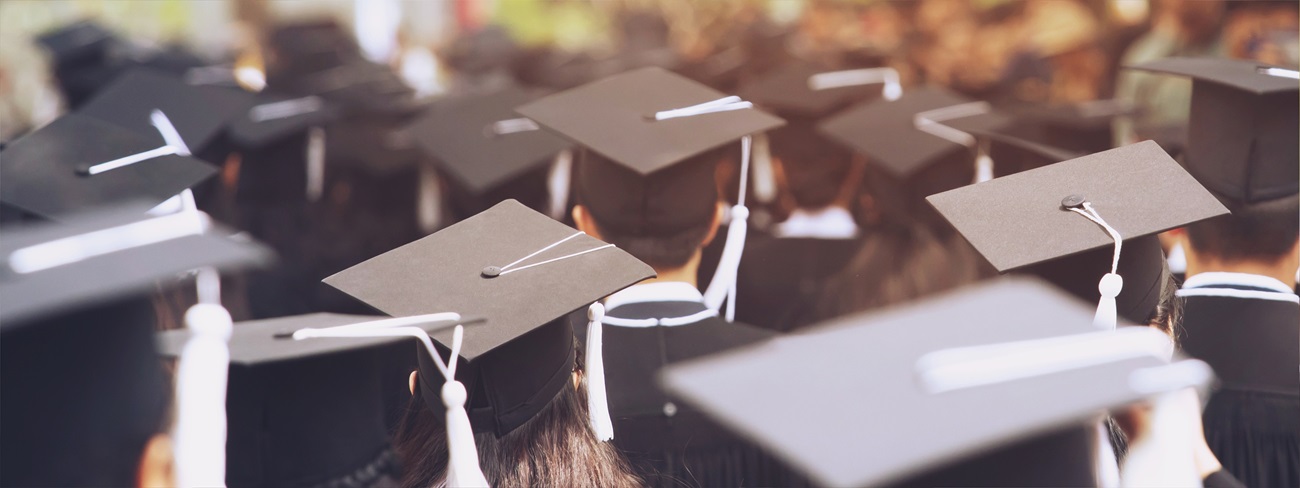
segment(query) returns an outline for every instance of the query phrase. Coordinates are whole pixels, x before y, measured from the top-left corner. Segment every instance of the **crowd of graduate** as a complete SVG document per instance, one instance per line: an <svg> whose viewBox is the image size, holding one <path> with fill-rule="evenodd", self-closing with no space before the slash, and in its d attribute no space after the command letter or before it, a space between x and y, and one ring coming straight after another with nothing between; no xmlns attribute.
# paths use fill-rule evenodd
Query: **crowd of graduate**
<svg viewBox="0 0 1300 488"><path fill-rule="evenodd" d="M597 9L617 42L588 50L533 39L518 15L500 15L499 25L468 25L436 53L444 72L431 95L400 55L377 63L338 20L262 22L252 43L221 58L147 45L93 21L72 22L29 40L42 51L55 104L32 100L11 82L31 74L0 65L0 259L0 486L460 487L1005 486L1300 486L1300 7L1290 2L1154 1L1147 22L1120 27L1105 21L1119 2L922 0L914 2L810 2L792 22L769 19L760 2L610 2Z"/></svg>

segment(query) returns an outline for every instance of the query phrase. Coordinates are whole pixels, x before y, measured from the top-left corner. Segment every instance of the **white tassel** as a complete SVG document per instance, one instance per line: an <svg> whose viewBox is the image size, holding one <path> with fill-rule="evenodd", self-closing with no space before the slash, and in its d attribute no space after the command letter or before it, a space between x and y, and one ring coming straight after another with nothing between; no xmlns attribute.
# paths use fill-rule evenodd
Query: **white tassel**
<svg viewBox="0 0 1300 488"><path fill-rule="evenodd" d="M982 145L975 160L975 183L980 183L994 179L994 162Z"/></svg>
<svg viewBox="0 0 1300 488"><path fill-rule="evenodd" d="M177 485L184 487L211 487L224 486L227 423L225 408L229 361L228 343L233 325L229 313L218 304L200 303L190 308L185 315L185 322L193 334L182 350L177 367L176 406L178 414L174 433Z"/></svg>
<svg viewBox="0 0 1300 488"><path fill-rule="evenodd" d="M458 324L454 330L451 351L444 372L446 378L441 390L441 395L446 411L446 425L448 440L448 457L447 486L452 488L469 487L487 487L488 483L480 467L472 427L464 406L468 397L465 386L454 378L463 336L463 327ZM437 359L436 353L431 346L427 346Z"/></svg>
<svg viewBox="0 0 1300 488"><path fill-rule="evenodd" d="M324 182L326 137L324 129L320 127L311 127L308 132L308 139L306 147L306 197L309 202L315 202L319 200L323 193Z"/></svg>
<svg viewBox="0 0 1300 488"><path fill-rule="evenodd" d="M570 194L571 176L573 161L573 152L568 148L557 153L548 172L547 181L548 194L547 213L550 217L558 221L563 221L566 213Z"/></svg>
<svg viewBox="0 0 1300 488"><path fill-rule="evenodd" d="M1100 280L1098 288L1101 295L1094 318L1094 325L1100 328L1113 329L1117 328L1117 309L1116 298L1122 290L1123 280L1120 275L1113 273L1108 273Z"/></svg>
<svg viewBox="0 0 1300 488"><path fill-rule="evenodd" d="M729 303L724 318L729 322L734 320L735 308L735 290L738 270L743 254L747 231L747 220L749 212L745 204L752 143L752 136L744 136L741 140L742 149L740 179L740 186L738 196L738 204L732 207L727 238L716 270L704 294L704 304L714 310L720 310L724 300Z"/></svg>
<svg viewBox="0 0 1300 488"><path fill-rule="evenodd" d="M589 414L592 428L598 439L603 442L612 440L614 436L614 431L608 406L603 359L603 331L602 324L605 313L604 306L597 301L589 307L585 362L587 381Z"/></svg>
<svg viewBox="0 0 1300 488"><path fill-rule="evenodd" d="M441 223L441 188L438 174L432 167L422 163L419 167L417 202L417 225L421 232L425 234L431 233L438 229Z"/></svg>
<svg viewBox="0 0 1300 488"><path fill-rule="evenodd" d="M777 193L774 170L771 160L769 138L764 134L756 134L753 140L753 170L754 196L760 203L771 203L776 199Z"/></svg>

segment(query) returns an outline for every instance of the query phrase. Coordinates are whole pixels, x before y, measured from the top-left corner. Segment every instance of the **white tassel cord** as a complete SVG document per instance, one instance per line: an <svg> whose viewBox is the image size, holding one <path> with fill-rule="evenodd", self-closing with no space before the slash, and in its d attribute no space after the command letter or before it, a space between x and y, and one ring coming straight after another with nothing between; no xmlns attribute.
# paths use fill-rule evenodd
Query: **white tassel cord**
<svg viewBox="0 0 1300 488"><path fill-rule="evenodd" d="M573 163L573 152L568 148L557 153L548 172L547 181L548 197L547 214L557 221L563 221L567 210L571 184L571 175Z"/></svg>
<svg viewBox="0 0 1300 488"><path fill-rule="evenodd" d="M770 146L768 137L764 134L755 134L753 142L753 155L752 159L755 199L762 203L771 203L777 198L777 186L775 180L775 172L771 160Z"/></svg>
<svg viewBox="0 0 1300 488"><path fill-rule="evenodd" d="M190 151L168 118L162 111L155 109L150 113L151 123L165 141L165 145L154 149L126 156L109 161L88 166L81 171L88 176L92 176L159 157L171 155L191 156Z"/></svg>
<svg viewBox="0 0 1300 488"><path fill-rule="evenodd" d="M442 200L441 187L439 176L434 168L426 164L420 164L418 174L417 213L417 225L421 232L427 235L438 229L441 224Z"/></svg>
<svg viewBox="0 0 1300 488"><path fill-rule="evenodd" d="M747 220L749 212L745 204L751 143L750 135L742 138L742 157L740 185L737 205L732 208L727 236L718 266L704 294L704 304L714 310L720 310L724 300L728 304L725 314L726 321L734 321L736 296L736 282L738 270L742 258L747 232Z"/></svg>
<svg viewBox="0 0 1300 488"><path fill-rule="evenodd" d="M174 434L177 484L183 487L217 487L225 485L226 412L225 407L229 360L228 343L233 325L229 313L219 305L211 303L200 303L190 308L185 315L185 322L192 335L183 348L177 366L176 407L178 414Z"/></svg>
<svg viewBox="0 0 1300 488"><path fill-rule="evenodd" d="M321 198L324 189L325 169L326 134L322 127L311 127L308 131L308 138L305 150L306 164L306 197L308 202L316 202Z"/></svg>
<svg viewBox="0 0 1300 488"><path fill-rule="evenodd" d="M588 393L588 404L591 426L598 439L603 442L612 440L614 436L614 431L608 405L604 370L603 351L603 329L602 324L605 313L604 307L601 303L597 302L589 306L585 362Z"/></svg>
<svg viewBox="0 0 1300 488"><path fill-rule="evenodd" d="M547 264L601 250L614 247L614 244L606 244L593 248L550 259L543 261L514 268L518 264L540 254L574 238L586 233L579 231L577 232L546 246L504 266L496 267L497 274L492 276L504 276L511 273L524 270L530 268Z"/></svg>
<svg viewBox="0 0 1300 488"><path fill-rule="evenodd" d="M901 98L903 92L898 71L888 67L879 67L819 73L808 78L808 88L813 91L853 86L858 86L872 84L884 84L882 95L886 100L893 101Z"/></svg>
<svg viewBox="0 0 1300 488"><path fill-rule="evenodd" d="M1094 318L1094 325L1104 328L1113 329L1117 328L1117 309L1116 298L1123 288L1123 279L1117 272L1118 264L1120 259L1123 239L1119 232L1108 224L1093 208L1090 202L1085 201L1078 207L1068 207L1067 209L1087 218L1103 228L1114 241L1114 251L1110 272L1103 276L1099 282L1098 288L1101 295Z"/></svg>
<svg viewBox="0 0 1300 488"><path fill-rule="evenodd" d="M751 102L743 101L737 96L729 96L715 100L677 109L656 112L653 117L654 120L659 121L682 117L687 117L711 113L748 109L753 107Z"/></svg>

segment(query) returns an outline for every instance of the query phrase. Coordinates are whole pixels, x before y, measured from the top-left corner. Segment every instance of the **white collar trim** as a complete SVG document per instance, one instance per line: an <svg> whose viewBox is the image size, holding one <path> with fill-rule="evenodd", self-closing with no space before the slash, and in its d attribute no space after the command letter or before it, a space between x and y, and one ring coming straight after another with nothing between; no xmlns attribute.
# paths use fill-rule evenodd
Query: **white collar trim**
<svg viewBox="0 0 1300 488"><path fill-rule="evenodd" d="M1219 285L1243 286L1267 289L1275 292L1293 294L1293 289L1281 281L1271 277L1253 274L1229 272L1207 272L1194 275L1186 279L1182 288L1185 290L1193 288L1212 287Z"/></svg>
<svg viewBox="0 0 1300 488"><path fill-rule="evenodd" d="M851 239L857 237L859 229L850 212L842 207L832 206L820 210L812 211L801 209L797 209L783 222L777 225L774 232L776 237L787 238Z"/></svg>
<svg viewBox="0 0 1300 488"><path fill-rule="evenodd" d="M690 302L703 303L703 296L700 291L690 284L683 282L656 282L652 283L633 285L608 297L605 302L605 309L611 310L624 305L635 303L662 302Z"/></svg>

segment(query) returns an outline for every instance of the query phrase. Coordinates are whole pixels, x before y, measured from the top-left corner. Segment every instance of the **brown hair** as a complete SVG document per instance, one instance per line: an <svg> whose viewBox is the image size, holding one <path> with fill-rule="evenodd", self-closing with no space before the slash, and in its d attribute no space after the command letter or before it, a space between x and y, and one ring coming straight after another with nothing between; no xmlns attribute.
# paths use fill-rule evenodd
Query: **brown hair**
<svg viewBox="0 0 1300 488"><path fill-rule="evenodd" d="M555 486L560 487L594 486L607 487L635 487L641 484L623 457L611 444L597 440L588 420L586 380L585 375L579 388L564 388L542 411L515 430L500 438L489 432L475 435L480 464L490 485L498 488ZM447 450L445 424L423 402L420 395L413 394L394 437L395 448L404 465L404 474L401 486L408 488L428 488L444 480L447 473Z"/></svg>

